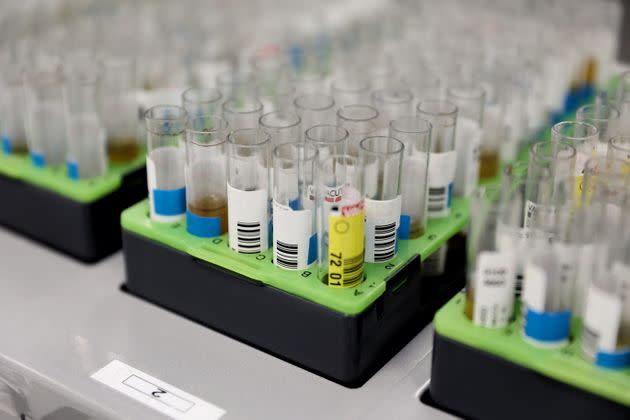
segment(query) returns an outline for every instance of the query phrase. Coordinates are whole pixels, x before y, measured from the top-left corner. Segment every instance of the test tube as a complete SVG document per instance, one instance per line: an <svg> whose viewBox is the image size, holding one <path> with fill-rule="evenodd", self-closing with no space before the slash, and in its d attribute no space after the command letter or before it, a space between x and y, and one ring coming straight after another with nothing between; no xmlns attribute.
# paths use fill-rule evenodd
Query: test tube
<svg viewBox="0 0 630 420"><path fill-rule="evenodd" d="M617 136L610 139L608 144L607 157L610 158L617 159L626 160L630 161L630 136Z"/></svg>
<svg viewBox="0 0 630 420"><path fill-rule="evenodd" d="M305 131L305 142L312 145L318 150L318 159L320 163L332 155L341 155L346 153L347 145L349 134L345 128L334 125L317 125L310 128Z"/></svg>
<svg viewBox="0 0 630 420"><path fill-rule="evenodd" d="M626 71L620 75L617 88L615 104L619 110L622 118L623 130L624 133L629 131L628 128L628 124L625 120L627 115L630 114L630 71Z"/></svg>
<svg viewBox="0 0 630 420"><path fill-rule="evenodd" d="M251 128L257 128L263 111L263 105L259 100L252 97L243 97L238 99L234 98L228 99L222 105L223 118L228 122L229 127L233 130Z"/></svg>
<svg viewBox="0 0 630 420"><path fill-rule="evenodd" d="M122 163L132 161L137 158L140 153L140 143L138 139L138 105L136 97L136 67L134 58L119 56L107 56L102 59L103 77L103 117L107 134L107 147L109 160L113 163Z"/></svg>
<svg viewBox="0 0 630 420"><path fill-rule="evenodd" d="M220 105L223 98L221 92L215 88L189 88L182 93L182 106L186 111L190 119L191 118L207 115L216 115L221 113Z"/></svg>
<svg viewBox="0 0 630 420"><path fill-rule="evenodd" d="M497 86L492 86L495 88L494 97L490 99L486 96L486 102L484 108L482 125L483 129L479 155L479 179L490 179L495 177L500 173L501 153L500 149L508 134L505 118L506 107L503 101L505 94L501 88L501 92L496 92Z"/></svg>
<svg viewBox="0 0 630 420"><path fill-rule="evenodd" d="M293 107L293 102L295 95L295 89L290 80L289 75L289 64L286 56L280 54L269 56L258 56L254 58L253 63L256 81L256 95L263 105L264 113L276 111L283 112L289 112Z"/></svg>
<svg viewBox="0 0 630 420"><path fill-rule="evenodd" d="M186 119L186 112L183 108L173 105L157 105L147 110L145 114L145 120L147 132L147 157L146 161L147 173L147 181L149 192L151 218L158 222L177 222L183 219L186 213L186 205L184 136Z"/></svg>
<svg viewBox="0 0 630 420"><path fill-rule="evenodd" d="M467 252L468 268L466 290L466 299L464 313L475 325L492 328L505 327L513 316L513 311L516 277L516 250L510 246L500 245L499 240L499 221L504 219L502 213L507 211L502 196L501 186L495 185L479 186L471 196L471 214L467 245Z"/></svg>
<svg viewBox="0 0 630 420"><path fill-rule="evenodd" d="M302 128L307 129L316 125L329 124L334 123L334 115L335 103L332 97L320 94L299 95L295 100L294 104L297 115L302 119Z"/></svg>
<svg viewBox="0 0 630 420"><path fill-rule="evenodd" d="M277 111L277 112L286 113L293 112L294 108L294 99L296 95L296 90L290 83L283 81L279 81L278 83L272 86L265 86L259 85L257 88L257 97L263 105L263 112L266 113Z"/></svg>
<svg viewBox="0 0 630 420"><path fill-rule="evenodd" d="M429 121L414 116L405 116L389 122L389 135L403 142L405 146L403 155L401 181L401 188L402 205L399 232L399 239L414 239L423 235L426 227L429 156L431 148L431 133L432 127Z"/></svg>
<svg viewBox="0 0 630 420"><path fill-rule="evenodd" d="M319 251L319 278L330 287L339 288L353 287L361 283L364 279L364 256L365 246L364 223L364 208L362 181L359 170L359 163L357 158L347 155L333 155L322 162L319 169L318 210L321 219L318 225Z"/></svg>
<svg viewBox="0 0 630 420"><path fill-rule="evenodd" d="M333 81L331 86L331 90L335 103L339 107L343 107L348 105L363 104L370 104L370 82L360 77L351 77L347 75L338 78Z"/></svg>
<svg viewBox="0 0 630 420"><path fill-rule="evenodd" d="M385 127L389 127L389 122L400 117L412 115L413 95L411 91L405 88L393 87L378 90L372 93L372 105L378 110L380 126Z"/></svg>
<svg viewBox="0 0 630 420"><path fill-rule="evenodd" d="M468 197L476 187L478 182L480 169L480 150L482 135L482 126L485 97L485 90L480 86L462 86L447 88L447 99L458 107L457 124L455 131L455 149L457 153L457 162L454 186L454 195L460 197ZM484 161L491 169L498 167L498 154Z"/></svg>
<svg viewBox="0 0 630 420"><path fill-rule="evenodd" d="M597 127L589 123L585 122L564 121L554 125L551 130L551 139L555 142L562 141L571 145L576 149L575 176L583 176L584 166L587 160L594 156L599 137L599 133Z"/></svg>
<svg viewBox="0 0 630 420"><path fill-rule="evenodd" d="M606 210L608 214L612 217L617 215L622 205L625 198L630 178L630 164L627 160L615 159L609 159L606 157L596 157L588 160L585 165L583 183L580 190L581 194L581 201L583 205L588 206L595 195L599 201L607 203Z"/></svg>
<svg viewBox="0 0 630 420"><path fill-rule="evenodd" d="M25 128L31 161L36 167L40 167L61 165L65 162L67 149L65 120L64 119L62 86L63 79L59 63L54 58L45 64L38 65L25 72L24 79L25 108L26 112L25 121Z"/></svg>
<svg viewBox="0 0 630 420"><path fill-rule="evenodd" d="M254 75L250 72L228 70L218 74L216 78L216 87L222 95L223 101L234 99L237 104L243 100L248 100L256 95L256 85ZM230 126L234 129L234 126Z"/></svg>
<svg viewBox="0 0 630 420"><path fill-rule="evenodd" d="M186 164L185 168L186 186L186 200L187 204L186 219L187 230L190 234L201 237L216 237L228 231L227 178L227 168L226 141L228 130L228 124L222 117L213 115L203 115L189 118L186 125Z"/></svg>
<svg viewBox="0 0 630 420"><path fill-rule="evenodd" d="M272 146L275 147L281 144L302 140L301 120L299 116L292 112L282 113L284 112L271 112L261 116L259 120L259 127L269 134L271 135Z"/></svg>
<svg viewBox="0 0 630 420"><path fill-rule="evenodd" d="M2 143L1 148L5 154L24 154L28 152L26 136L24 126L24 120L25 108L21 75L21 71L18 66L11 68L9 64L13 65L15 64L5 62L4 73L4 100L0 102L0 109L2 113L2 120L0 124L0 134Z"/></svg>
<svg viewBox="0 0 630 420"><path fill-rule="evenodd" d="M374 136L363 139L360 143L359 158L365 196L364 200L365 222L365 261L373 263L383 263L395 258L397 251L397 235L400 223L402 200L400 193L400 181L404 146L402 142L392 137Z"/></svg>
<svg viewBox="0 0 630 420"><path fill-rule="evenodd" d="M315 178L317 166L317 149L310 144L297 142L280 144L274 148L273 155L274 172L273 203L273 242L274 264L281 268L291 270L301 270L307 268L317 261L317 236L316 223Z"/></svg>
<svg viewBox="0 0 630 420"><path fill-rule="evenodd" d="M228 182L227 186L228 208L228 222L229 244L233 251L250 254L263 252L269 248L269 173L271 136L260 128L235 129L228 136Z"/></svg>
<svg viewBox="0 0 630 420"><path fill-rule="evenodd" d="M348 154L354 156L358 156L359 152L359 142L366 137L374 134L378 129L378 121L379 113L374 107L367 105L356 104L341 107L337 112L337 125L345 128L349 131L348 150Z"/></svg>
<svg viewBox="0 0 630 420"><path fill-rule="evenodd" d="M106 135L103 117L102 91L99 67L81 54L68 62L65 69L65 81L63 93L67 135L67 153L66 164L68 176L73 180L94 178L105 174L107 167L106 144Z"/></svg>
<svg viewBox="0 0 630 420"><path fill-rule="evenodd" d="M318 72L312 72L302 71L293 74L291 78L292 84L295 88L296 94L300 96L303 95L317 94L325 91L325 84L326 78L324 73Z"/></svg>
<svg viewBox="0 0 630 420"><path fill-rule="evenodd" d="M416 110L417 116L430 122L432 126L431 135L431 151L429 159L428 181L427 214L428 219L448 217L450 213L454 180L457 161L457 155L455 149L455 130L457 122L457 107L449 101L431 99L419 102Z"/></svg>
<svg viewBox="0 0 630 420"><path fill-rule="evenodd" d="M600 156L606 156L608 141L619 134L620 124L620 111L614 106L597 103L590 105L584 105L577 110L576 117L576 121L586 122L596 126L599 132L599 141L596 147L596 154Z"/></svg>

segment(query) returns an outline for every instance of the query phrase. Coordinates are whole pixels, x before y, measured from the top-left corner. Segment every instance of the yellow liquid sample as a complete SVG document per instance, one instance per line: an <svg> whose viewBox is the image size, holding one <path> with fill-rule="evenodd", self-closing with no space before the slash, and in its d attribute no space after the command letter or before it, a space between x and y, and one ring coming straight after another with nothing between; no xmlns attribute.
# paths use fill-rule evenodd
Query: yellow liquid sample
<svg viewBox="0 0 630 420"><path fill-rule="evenodd" d="M138 156L140 149L135 138L113 138L108 141L108 155L111 162L116 163L122 163L132 161Z"/></svg>
<svg viewBox="0 0 630 420"><path fill-rule="evenodd" d="M423 235L425 231L424 227L420 221L415 221L417 222L412 222L410 225L410 229L409 238L411 239L415 239Z"/></svg>
<svg viewBox="0 0 630 420"><path fill-rule="evenodd" d="M473 320L474 306L474 297L473 292L467 289L466 291L465 304L464 313L467 318L472 321Z"/></svg>
<svg viewBox="0 0 630 420"><path fill-rule="evenodd" d="M228 211L227 200L226 198L213 195L205 196L198 199L191 203L188 203L188 210L196 215L203 217L221 217L221 234L226 233L228 229Z"/></svg>
<svg viewBox="0 0 630 420"><path fill-rule="evenodd" d="M499 168L499 154L495 151L484 151L482 150L480 154L480 166L479 175L480 179L486 179L495 177L497 175Z"/></svg>

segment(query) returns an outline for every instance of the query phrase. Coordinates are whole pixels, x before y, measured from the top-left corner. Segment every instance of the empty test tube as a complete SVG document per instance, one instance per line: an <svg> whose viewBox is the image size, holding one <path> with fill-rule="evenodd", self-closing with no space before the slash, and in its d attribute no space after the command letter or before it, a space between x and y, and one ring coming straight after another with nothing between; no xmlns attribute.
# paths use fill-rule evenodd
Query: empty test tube
<svg viewBox="0 0 630 420"><path fill-rule="evenodd" d="M306 143L292 142L282 144L274 148L273 155L274 174L273 199L273 240L274 264L279 267L291 270L297 270L306 269L317 260L317 247L315 177L318 164L316 148Z"/></svg>
<svg viewBox="0 0 630 420"><path fill-rule="evenodd" d="M630 161L630 136L617 136L610 139L608 144L607 157L609 158L625 160Z"/></svg>
<svg viewBox="0 0 630 420"><path fill-rule="evenodd" d="M305 142L310 144L318 150L318 159L320 163L332 155L342 155L346 153L347 145L349 134L345 128L334 125L317 125L310 128L305 131Z"/></svg>
<svg viewBox="0 0 630 420"><path fill-rule="evenodd" d="M227 99L222 106L222 111L223 117L227 122L231 130L254 128L258 127L260 117L262 116L263 106L259 100L251 96L246 97Z"/></svg>
<svg viewBox="0 0 630 420"><path fill-rule="evenodd" d="M401 179L401 187L402 205L399 232L399 239L414 239L423 235L426 228L429 157L431 146L431 123L418 117L406 116L391 121L389 125L389 135L403 142L405 146L403 155Z"/></svg>
<svg viewBox="0 0 630 420"><path fill-rule="evenodd" d="M231 249L240 253L259 253L268 249L269 243L269 177L271 137L261 129L249 128L234 130L228 136L228 178L227 193L229 213L228 219L229 244Z"/></svg>
<svg viewBox="0 0 630 420"><path fill-rule="evenodd" d="M218 74L216 78L216 87L222 95L223 101L234 99L237 104L241 101L256 96L256 86L254 74L250 72L229 70Z"/></svg>
<svg viewBox="0 0 630 420"><path fill-rule="evenodd" d="M183 108L173 105L157 105L147 110L145 114L145 120L147 132L147 157L146 162L150 204L150 213L153 220L160 222L176 222L182 220L186 213L185 162L184 140L186 117L186 113Z"/></svg>
<svg viewBox="0 0 630 420"><path fill-rule="evenodd" d="M3 117L0 123L1 150L6 154L25 154L28 150L24 124L25 108L21 75L19 68L12 67L5 61L3 70L4 74L4 99L0 104L0 111Z"/></svg>
<svg viewBox="0 0 630 420"><path fill-rule="evenodd" d="M576 120L589 123L597 127L599 134L599 140L596 147L596 154L604 157L607 153L607 146L610 139L620 134L620 111L614 106L597 103L590 105L585 105L579 108L576 113Z"/></svg>
<svg viewBox="0 0 630 420"><path fill-rule="evenodd" d="M189 88L182 93L182 106L186 111L190 119L206 115L220 115L222 111L221 108L221 103L223 99L221 92L215 88Z"/></svg>
<svg viewBox="0 0 630 420"><path fill-rule="evenodd" d="M390 121L402 117L412 115L413 95L411 91L407 89L398 87L389 87L372 92L372 103L379 113L379 127L389 127Z"/></svg>
<svg viewBox="0 0 630 420"><path fill-rule="evenodd" d="M186 164L185 168L186 186L186 200L187 204L186 219L187 230L190 234L201 237L215 237L227 232L228 221L227 184L227 148L226 143L228 131L228 124L221 116L206 115L189 118L186 125Z"/></svg>
<svg viewBox="0 0 630 420"><path fill-rule="evenodd" d="M360 142L359 159L361 167L360 171L363 177L365 222L365 261L375 263L385 262L395 258L397 251L397 235L400 223L402 199L400 193L400 183L404 146L402 142L392 137L373 136L365 138Z"/></svg>
<svg viewBox="0 0 630 420"><path fill-rule="evenodd" d="M318 209L320 220L318 224L319 252L318 256L319 278L330 287L341 288L354 287L364 280L364 252L365 248L363 191L357 158L347 155L333 155L322 162L319 169L318 204Z"/></svg>
<svg viewBox="0 0 630 420"><path fill-rule="evenodd" d="M306 130L316 125L329 124L334 123L334 117L335 103L332 97L320 94L299 95L294 101L295 111L302 121L302 128Z"/></svg>
<svg viewBox="0 0 630 420"><path fill-rule="evenodd" d="M374 107L367 105L348 105L340 108L337 112L337 125L343 127L348 130L349 134L348 145L348 154L354 156L358 156L359 150L359 142L366 137L376 134L378 127L378 121L379 113Z"/></svg>
<svg viewBox="0 0 630 420"><path fill-rule="evenodd" d="M302 139L301 118L293 112L279 112L275 111L262 115L259 120L259 127L269 134L270 134L273 147L290 142L301 141Z"/></svg>
<svg viewBox="0 0 630 420"><path fill-rule="evenodd" d="M576 150L575 176L583 176L585 162L595 155L595 151L599 140L599 132L596 126L586 122L564 121L554 125L551 130L551 139L555 142L562 141L572 145Z"/></svg>
<svg viewBox="0 0 630 420"><path fill-rule="evenodd" d="M370 104L370 83L366 80L360 77L351 77L348 75L347 75L336 78L332 83L331 88L331 92L337 106L337 107L341 107L349 105L362 104Z"/></svg>

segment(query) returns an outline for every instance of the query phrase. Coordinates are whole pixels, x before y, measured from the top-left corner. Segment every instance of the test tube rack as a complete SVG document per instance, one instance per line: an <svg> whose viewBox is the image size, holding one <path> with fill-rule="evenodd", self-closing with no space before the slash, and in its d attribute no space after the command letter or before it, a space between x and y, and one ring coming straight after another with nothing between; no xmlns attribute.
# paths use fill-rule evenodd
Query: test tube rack
<svg viewBox="0 0 630 420"><path fill-rule="evenodd" d="M39 167L34 165L27 155L8 155L0 152L0 193L2 197L0 208L0 224L4 226L85 262L95 262L118 250L122 245L120 229L120 214L124 209L146 196L146 171L144 165L144 153L140 153L134 161L124 164L111 164L106 174L98 178L82 180L69 179L65 166L53 167Z"/></svg>
<svg viewBox="0 0 630 420"><path fill-rule="evenodd" d="M388 263L365 265L366 278L359 286L343 289L330 288L318 278L316 265L306 270L288 271L277 267L272 263L272 250L257 254L239 254L229 249L227 234L214 238L198 238L187 233L185 221L170 224L153 222L149 216L148 200L142 201L123 212L121 219L123 230L123 249L126 266L126 282L123 289L130 293L348 387L359 387L430 321L435 310L463 287L465 267L463 253L464 245L449 247L460 251L458 263L450 262L451 271L445 274L441 288L423 280L421 273L422 261L462 229L468 221L468 206L465 200L454 199L450 218L430 220L425 235L415 240L400 240L397 257ZM435 306L435 299L443 299L439 305Z"/></svg>
<svg viewBox="0 0 630 420"><path fill-rule="evenodd" d="M516 318L505 328L492 329L475 326L464 314L465 294L460 292L436 313L434 321L435 329L431 381L427 400L441 408L466 418L501 419L561 418L582 419L604 418L609 420L630 418L630 368L619 370L607 370L596 366L583 359L580 348L580 320L573 320L570 345L562 348L548 349L536 347L524 341L521 332L520 302L516 302L515 308Z"/></svg>

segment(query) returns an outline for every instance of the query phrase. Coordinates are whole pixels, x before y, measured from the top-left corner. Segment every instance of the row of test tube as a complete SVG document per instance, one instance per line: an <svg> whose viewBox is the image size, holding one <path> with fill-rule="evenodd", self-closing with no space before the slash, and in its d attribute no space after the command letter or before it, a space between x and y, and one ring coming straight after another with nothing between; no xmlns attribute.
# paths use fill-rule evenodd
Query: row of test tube
<svg viewBox="0 0 630 420"><path fill-rule="evenodd" d="M469 271L466 292L465 315L476 325L489 328L501 328L513 321L515 296L521 296L522 336L529 344L546 348L564 347L570 343L573 319L580 319L580 345L585 358L601 367L618 368L630 365L630 300L628 296L630 276L630 142L627 105L629 72L620 78L619 90L614 101L583 106L577 111L576 120L557 123L551 130L551 141L535 143L529 148L529 162L517 162L506 167L500 185L479 187L471 198L471 219L468 248Z"/></svg>

